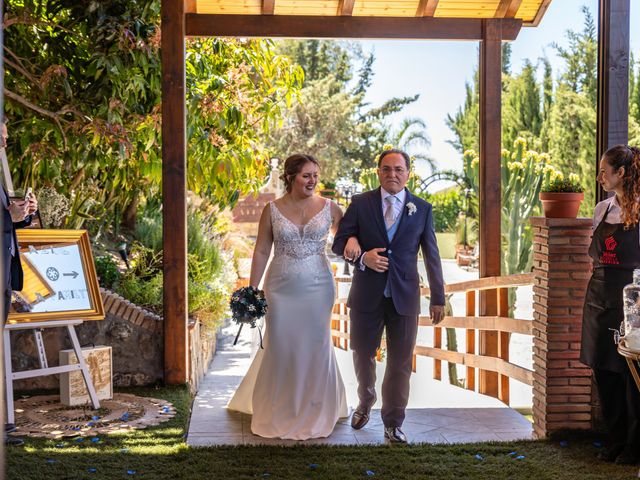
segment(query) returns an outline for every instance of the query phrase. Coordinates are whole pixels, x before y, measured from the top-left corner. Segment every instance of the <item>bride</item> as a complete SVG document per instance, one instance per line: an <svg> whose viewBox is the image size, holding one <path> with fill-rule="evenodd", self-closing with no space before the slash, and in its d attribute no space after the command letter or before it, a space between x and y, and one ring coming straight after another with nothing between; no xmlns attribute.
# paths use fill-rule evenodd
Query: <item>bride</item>
<svg viewBox="0 0 640 480"><path fill-rule="evenodd" d="M286 194L265 206L260 219L258 235L251 266L250 285L258 287L268 262L273 243L274 255L265 278L264 287L268 304L268 311L265 321L264 349L259 349L246 375L228 405L229 409L252 414L251 431L255 434L264 437L301 440L329 436L339 418L348 416L344 385L337 364L330 336L330 319L335 297L334 281L325 249L329 231L335 232L343 213L335 203L314 194L318 181L319 164L312 155L294 154L285 160L283 179L286 187ZM356 248L348 253L352 256L359 254Z"/></svg>

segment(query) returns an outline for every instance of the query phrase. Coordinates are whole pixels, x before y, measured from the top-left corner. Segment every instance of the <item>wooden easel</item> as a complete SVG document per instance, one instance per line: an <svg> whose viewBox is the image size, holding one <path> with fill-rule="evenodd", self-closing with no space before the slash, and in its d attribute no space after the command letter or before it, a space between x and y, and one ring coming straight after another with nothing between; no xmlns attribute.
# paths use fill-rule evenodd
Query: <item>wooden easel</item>
<svg viewBox="0 0 640 480"><path fill-rule="evenodd" d="M13 381L15 380L75 371L81 370L94 410L100 408L99 402L90 374L88 367L84 359L78 338L74 326L82 324L83 320L61 320L59 321L49 321L26 323L7 324L4 328L5 383L6 391L7 423L15 423L13 396ZM32 370L12 372L11 355L10 332L15 331L33 329L41 368ZM42 334L42 330L46 328L61 328L65 326L78 360L77 364L49 367L47 360Z"/></svg>

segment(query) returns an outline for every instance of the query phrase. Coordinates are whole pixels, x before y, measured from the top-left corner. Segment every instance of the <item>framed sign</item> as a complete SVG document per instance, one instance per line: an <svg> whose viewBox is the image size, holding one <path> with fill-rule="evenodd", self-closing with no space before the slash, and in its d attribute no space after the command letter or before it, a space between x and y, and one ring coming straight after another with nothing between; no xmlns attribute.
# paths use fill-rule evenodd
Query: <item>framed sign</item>
<svg viewBox="0 0 640 480"><path fill-rule="evenodd" d="M105 315L87 230L17 229L17 235L21 262L24 274L24 285L22 291L13 293L8 323L38 322L52 320L103 320Z"/></svg>

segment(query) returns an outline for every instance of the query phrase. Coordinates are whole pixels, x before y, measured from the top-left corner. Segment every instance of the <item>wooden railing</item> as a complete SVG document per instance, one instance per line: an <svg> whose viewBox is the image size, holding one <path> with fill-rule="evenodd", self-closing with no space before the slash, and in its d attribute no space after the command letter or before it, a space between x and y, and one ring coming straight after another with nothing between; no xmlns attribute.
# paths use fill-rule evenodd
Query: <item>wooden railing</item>
<svg viewBox="0 0 640 480"><path fill-rule="evenodd" d="M509 340L512 333L532 335L533 320L512 318L508 316L508 289L533 284L533 274L521 274L498 277L490 277L445 285L445 294L464 293L466 297L466 316L446 316L438 326L433 326L430 316L420 315L418 324L423 327L432 327L434 331L434 346L428 346L417 344L414 349L413 368L415 373L417 356L431 357L434 361L433 375L435 379L442 380L442 361L466 366L466 381L465 388L483 393L499 399L509 405L509 378L515 379L529 386L533 385L533 371L509 362ZM336 302L332 319L332 334L334 345L346 351L349 347L350 334L348 310L346 306L346 298L339 297ZM442 347L443 328L465 328L465 352L450 351ZM476 315L476 307L480 302L481 294L484 302L496 305L496 315ZM336 290L341 291L340 285L351 282L351 277L336 277ZM482 352L476 352L476 335L484 348ZM422 287L421 295L429 296L429 289ZM476 383L476 371L480 380ZM492 373L495 378L491 381Z"/></svg>

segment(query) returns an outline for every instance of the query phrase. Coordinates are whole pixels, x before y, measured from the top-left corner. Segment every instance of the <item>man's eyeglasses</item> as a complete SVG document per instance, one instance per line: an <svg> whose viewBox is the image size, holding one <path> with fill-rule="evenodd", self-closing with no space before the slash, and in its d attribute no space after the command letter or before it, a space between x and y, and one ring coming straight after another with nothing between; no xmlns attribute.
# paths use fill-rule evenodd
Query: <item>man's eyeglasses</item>
<svg viewBox="0 0 640 480"><path fill-rule="evenodd" d="M384 174L388 174L392 172L392 171L395 173L400 175L405 173L407 171L405 168L399 167L392 168L387 166L383 166L385 167L380 167L379 170Z"/></svg>

